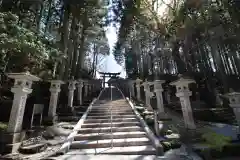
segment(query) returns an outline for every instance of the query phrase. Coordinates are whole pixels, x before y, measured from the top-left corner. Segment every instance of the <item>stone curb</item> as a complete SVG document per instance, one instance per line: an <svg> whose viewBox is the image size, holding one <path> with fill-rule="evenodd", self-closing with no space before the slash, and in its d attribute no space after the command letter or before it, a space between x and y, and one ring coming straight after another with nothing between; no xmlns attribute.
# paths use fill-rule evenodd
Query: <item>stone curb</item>
<svg viewBox="0 0 240 160"><path fill-rule="evenodd" d="M69 151L70 147L70 146L72 143L74 139L74 136L76 136L78 132L78 131L81 127L87 117L88 114L91 110L93 105L99 98L102 94L105 89L103 89L100 93L97 98L94 98L92 102L90 104L86 112L85 112L72 131L66 139L64 144L57 150L56 151L49 154L43 157L41 157L41 159L45 159L52 156L60 154L63 154Z"/></svg>

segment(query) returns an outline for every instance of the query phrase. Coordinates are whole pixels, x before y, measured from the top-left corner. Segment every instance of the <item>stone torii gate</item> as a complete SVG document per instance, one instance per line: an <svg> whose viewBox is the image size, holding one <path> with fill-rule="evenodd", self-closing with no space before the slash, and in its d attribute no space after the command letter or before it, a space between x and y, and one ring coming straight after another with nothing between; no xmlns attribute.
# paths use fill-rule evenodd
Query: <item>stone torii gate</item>
<svg viewBox="0 0 240 160"><path fill-rule="evenodd" d="M105 88L105 83L108 83L106 81L106 77L109 78L115 78L120 75L120 72L118 73L104 72L100 72L98 73L102 75L101 76L103 79L103 88Z"/></svg>

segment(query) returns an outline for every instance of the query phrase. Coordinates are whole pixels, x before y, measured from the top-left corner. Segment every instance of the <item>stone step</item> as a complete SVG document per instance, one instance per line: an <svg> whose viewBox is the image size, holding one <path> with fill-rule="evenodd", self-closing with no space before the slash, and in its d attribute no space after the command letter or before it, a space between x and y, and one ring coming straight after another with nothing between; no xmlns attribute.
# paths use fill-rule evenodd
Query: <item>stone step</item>
<svg viewBox="0 0 240 160"><path fill-rule="evenodd" d="M108 105L95 105L91 107L96 108L132 108L130 106L126 105L118 105L114 104L110 104Z"/></svg>
<svg viewBox="0 0 240 160"><path fill-rule="evenodd" d="M83 128L97 128L108 127L112 127L110 126L115 127L120 127L135 126L140 126L140 123L138 122L113 122L111 123L90 123L84 124L80 127Z"/></svg>
<svg viewBox="0 0 240 160"><path fill-rule="evenodd" d="M91 119L111 119L111 116L109 115L105 115L107 116L103 115L101 116L87 116L87 120L88 118ZM116 115L112 116L112 119L119 118L135 118L136 116L132 114L133 115Z"/></svg>
<svg viewBox="0 0 240 160"><path fill-rule="evenodd" d="M100 111L104 112L111 111L132 111L132 109L131 108L125 109L115 108L103 109L105 108L101 108L97 109L91 109L91 111L99 112Z"/></svg>
<svg viewBox="0 0 240 160"><path fill-rule="evenodd" d="M133 114L134 112L132 110L130 111L131 110L127 111L118 110L114 110L102 111L104 110L94 111L95 110L92 111L91 109L90 113L103 113L101 114L105 113L103 114L107 113L105 114L114 113L128 113Z"/></svg>
<svg viewBox="0 0 240 160"><path fill-rule="evenodd" d="M92 106L97 108L98 107L103 107L107 108L110 107L108 108L112 107L125 108L132 108L127 105L128 104L123 105L113 104L114 103L107 105L101 105L103 104L99 105L94 105Z"/></svg>
<svg viewBox="0 0 240 160"><path fill-rule="evenodd" d="M70 155L74 155L79 154L77 155L96 154L100 155L98 154L121 155L156 155L156 152L154 147L150 145L146 145L148 146L136 146L120 147L116 147L105 149L107 148L101 148L87 149L75 150L71 150L66 154Z"/></svg>
<svg viewBox="0 0 240 160"><path fill-rule="evenodd" d="M89 112L94 114L97 113L95 114L100 113L108 114L113 113L135 113L132 111L118 111L120 110L116 111L114 110L111 110L107 111L91 111Z"/></svg>
<svg viewBox="0 0 240 160"><path fill-rule="evenodd" d="M66 113L62 112L57 114L59 115L57 116L73 116L73 113L71 112L72 113L68 112L64 112Z"/></svg>
<svg viewBox="0 0 240 160"><path fill-rule="evenodd" d="M86 112L81 111L76 111L76 115L82 115Z"/></svg>
<svg viewBox="0 0 240 160"><path fill-rule="evenodd" d="M111 120L111 119L86 119L84 122L84 124L91 123L106 123L111 122ZM112 123L113 122L137 122L139 121L135 118L114 118L116 119L112 119Z"/></svg>
<svg viewBox="0 0 240 160"><path fill-rule="evenodd" d="M87 141L89 140L83 141L73 141L70 147L70 149L83 149L96 148L100 148L117 147L134 146L139 146L150 145L151 143L149 139L144 137L145 138L136 138L118 139L113 139L99 140Z"/></svg>
<svg viewBox="0 0 240 160"><path fill-rule="evenodd" d="M111 131L114 132L129 132L138 131L142 131L144 130L140 127L136 126L133 126L129 127L111 127L95 128L82 128L77 132L80 134L96 133L110 133Z"/></svg>
<svg viewBox="0 0 240 160"><path fill-rule="evenodd" d="M79 111L87 110L88 106L76 106L75 105L74 110Z"/></svg>
<svg viewBox="0 0 240 160"><path fill-rule="evenodd" d="M105 106L99 105L101 106L92 106L93 109L108 109L112 108L119 109L131 109L131 107L127 106L117 106L115 105Z"/></svg>
<svg viewBox="0 0 240 160"><path fill-rule="evenodd" d="M111 104L107 105L95 105L91 107L96 108L112 108L110 107L117 108L132 108L130 106L126 105L120 105L114 104Z"/></svg>
<svg viewBox="0 0 240 160"><path fill-rule="evenodd" d="M104 112L95 113L91 113L91 112L87 115L90 116L100 116L105 115L103 116L108 116L113 115L111 116L124 115L134 115L134 113L126 112L127 113L121 112L114 112L110 113L112 112L108 113L102 113Z"/></svg>
<svg viewBox="0 0 240 160"><path fill-rule="evenodd" d="M146 137L146 133L144 132L137 131L135 132L115 132L111 134L112 133L105 133L101 134L97 133L87 134L85 135L79 134L74 137L75 142L76 141L88 140L92 140L109 139L115 139L132 138L137 138Z"/></svg>
<svg viewBox="0 0 240 160"><path fill-rule="evenodd" d="M81 117L81 116L76 117L72 116L59 116L58 119L58 121L73 122L72 121L74 122L78 122Z"/></svg>

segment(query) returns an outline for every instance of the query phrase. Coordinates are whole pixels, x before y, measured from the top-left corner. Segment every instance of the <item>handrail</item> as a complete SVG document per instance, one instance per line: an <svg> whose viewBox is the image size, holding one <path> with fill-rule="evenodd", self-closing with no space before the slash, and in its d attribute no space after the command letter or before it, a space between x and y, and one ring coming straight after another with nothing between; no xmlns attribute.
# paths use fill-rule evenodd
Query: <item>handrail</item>
<svg viewBox="0 0 240 160"><path fill-rule="evenodd" d="M148 137L154 145L155 148L157 153L156 152L157 156L162 156L164 154L163 147L156 136L154 134L150 128L148 126L142 117L137 110L133 104L129 99L130 98L126 98L126 99L133 110L135 114L139 120L142 126L147 134Z"/></svg>
<svg viewBox="0 0 240 160"><path fill-rule="evenodd" d="M112 103L111 106L111 110L110 114L111 128L111 146L113 149L113 136L112 123ZM110 97L111 103L113 101L112 94L112 87L110 84L110 95L111 93Z"/></svg>
<svg viewBox="0 0 240 160"><path fill-rule="evenodd" d="M144 129L147 134L148 138L150 139L154 146L156 150L156 155L158 156L162 156L164 154L163 147L156 136L154 134L150 128L148 126L142 117L137 110L133 104L129 99L128 97L125 97L121 90L117 87L118 91L119 90L123 97L127 101L134 112L136 116L140 122L140 123Z"/></svg>

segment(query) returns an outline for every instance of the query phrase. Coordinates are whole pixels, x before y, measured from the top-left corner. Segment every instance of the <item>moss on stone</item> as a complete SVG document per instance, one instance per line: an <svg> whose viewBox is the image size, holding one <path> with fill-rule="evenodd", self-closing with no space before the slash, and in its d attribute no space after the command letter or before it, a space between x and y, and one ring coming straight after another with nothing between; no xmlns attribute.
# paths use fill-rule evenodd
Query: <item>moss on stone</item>
<svg viewBox="0 0 240 160"><path fill-rule="evenodd" d="M212 148L214 148L220 151L222 150L224 146L228 145L231 141L231 137L225 136L212 131L209 131L205 133L202 136L202 137L205 141L204 145L205 144L207 144Z"/></svg>
<svg viewBox="0 0 240 160"><path fill-rule="evenodd" d="M0 130L6 130L7 128L7 123L1 122L0 123Z"/></svg>

